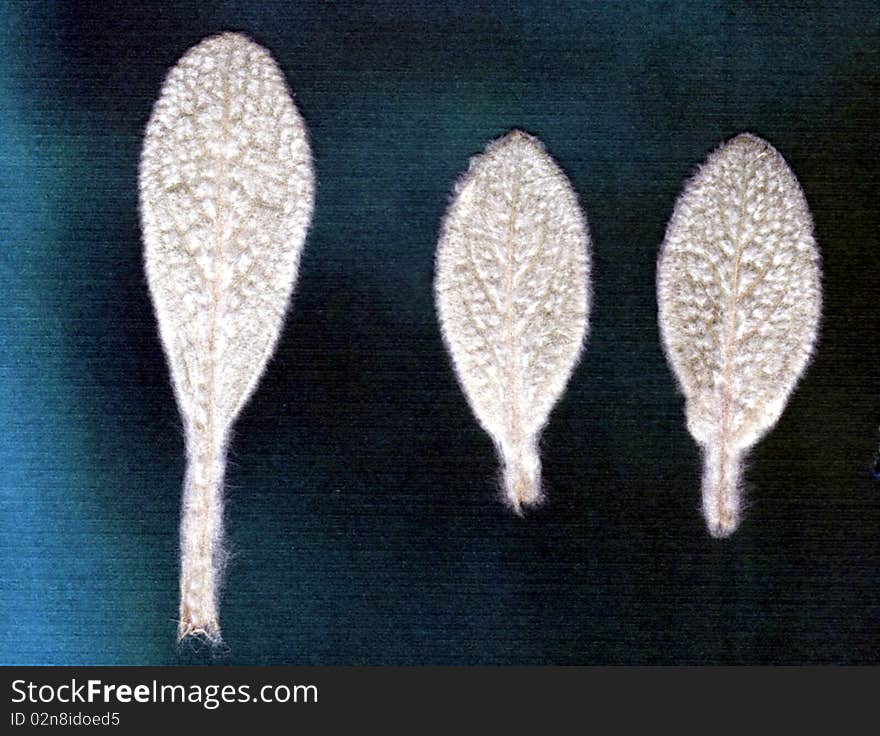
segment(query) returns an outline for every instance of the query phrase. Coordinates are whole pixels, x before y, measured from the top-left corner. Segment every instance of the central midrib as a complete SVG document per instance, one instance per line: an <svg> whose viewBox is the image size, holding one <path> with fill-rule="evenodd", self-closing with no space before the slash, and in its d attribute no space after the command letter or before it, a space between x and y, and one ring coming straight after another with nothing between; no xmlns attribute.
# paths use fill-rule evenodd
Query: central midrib
<svg viewBox="0 0 880 736"><path fill-rule="evenodd" d="M518 460L518 446L521 442L520 433L520 423L518 401L518 372L516 366L516 358L514 328L514 274L515 270L514 257L516 223L520 185L520 172L517 168L513 181L510 214L508 221L507 236L507 245L505 303L506 368L507 382L510 388L509 399L509 407L511 438L514 444Z"/></svg>
<svg viewBox="0 0 880 736"><path fill-rule="evenodd" d="M217 203L214 226L214 242L210 288L211 293L208 344L207 417L206 421L208 460L205 483L202 489L202 506L206 515L201 531L200 550L202 557L211 556L205 569L213 569L213 551L210 547L211 510L213 489L215 482L215 411L216 389L216 335L219 300L218 268L222 256L223 218L223 201L225 193L227 170L225 155L226 146L229 136L229 70L232 58L232 48L227 53L226 63L220 71L222 82L220 149L217 180Z"/></svg>
<svg viewBox="0 0 880 736"><path fill-rule="evenodd" d="M737 225L734 254L734 268L730 299L723 374L724 378L724 386L721 399L720 421L721 425L721 438L719 450L719 489L717 503L718 519L723 519L726 485L729 464L728 460L731 429L730 425L731 403L732 398L731 383L733 371L733 365L740 264L744 247L743 238L743 229L746 210L746 200L751 172L746 167L742 180L740 196L740 207Z"/></svg>

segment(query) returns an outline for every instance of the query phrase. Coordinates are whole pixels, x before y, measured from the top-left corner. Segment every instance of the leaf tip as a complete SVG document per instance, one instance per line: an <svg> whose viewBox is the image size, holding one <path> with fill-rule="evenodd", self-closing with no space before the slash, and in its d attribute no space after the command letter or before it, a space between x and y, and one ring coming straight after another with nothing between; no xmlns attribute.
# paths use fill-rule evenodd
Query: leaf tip
<svg viewBox="0 0 880 736"><path fill-rule="evenodd" d="M201 58L206 57L210 58L220 54L236 53L243 54L245 58L251 54L270 55L267 50L245 33L237 31L223 31L206 37L190 48L188 52L184 55L183 59ZM240 63L246 63L243 59Z"/></svg>
<svg viewBox="0 0 880 736"><path fill-rule="evenodd" d="M757 144L766 145L766 141L764 139L757 135L747 131L743 131L730 139L729 143L745 145L750 144Z"/></svg>
<svg viewBox="0 0 880 736"><path fill-rule="evenodd" d="M198 45L217 45L221 44L241 46L248 45L257 45L255 41L246 34L238 31L222 31L218 33L207 37L201 41Z"/></svg>
<svg viewBox="0 0 880 736"><path fill-rule="evenodd" d="M533 141L537 139L520 128L513 128L508 133L503 136L501 140L516 141Z"/></svg>
<svg viewBox="0 0 880 736"><path fill-rule="evenodd" d="M545 148L538 138L518 128L514 128L501 137L489 143L487 147L487 152L502 150L528 149L545 152Z"/></svg>
<svg viewBox="0 0 880 736"><path fill-rule="evenodd" d="M778 155L776 149L766 140L750 132L744 131L735 136L720 146L719 151L724 152L731 152L736 151L745 156L759 156L767 152Z"/></svg>

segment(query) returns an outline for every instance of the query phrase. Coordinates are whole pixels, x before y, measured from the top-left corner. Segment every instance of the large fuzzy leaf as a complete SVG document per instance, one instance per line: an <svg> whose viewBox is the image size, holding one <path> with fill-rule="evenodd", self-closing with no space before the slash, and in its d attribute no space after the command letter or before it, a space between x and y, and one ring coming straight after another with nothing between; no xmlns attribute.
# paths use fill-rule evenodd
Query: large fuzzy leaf
<svg viewBox="0 0 880 736"><path fill-rule="evenodd" d="M704 449L703 508L710 532L717 537L731 534L739 524L741 509L741 461L746 450L776 423L809 358L817 336L821 302L819 258L808 207L800 185L780 154L768 142L744 133L717 149L686 185L669 224L658 265L658 294L660 325L666 352L687 401L686 412L689 431Z"/></svg>
<svg viewBox="0 0 880 736"><path fill-rule="evenodd" d="M567 178L535 138L515 130L489 145L483 155L475 157L458 186L445 218L437 251L436 298L443 334L464 391L479 422L492 437L502 459L506 499L515 510L541 499L540 466L537 442L551 410L562 393L581 350L587 329L589 306L589 237L586 221Z"/></svg>
<svg viewBox="0 0 880 736"><path fill-rule="evenodd" d="M145 133L140 170L140 201L147 276L179 408L184 421L188 461L182 508L180 636L195 633L218 639L217 591L223 564L221 487L230 426L258 382L278 338L313 208L314 179L305 125L294 105L281 73L267 51L242 35L227 33L205 40L186 53L167 76Z"/></svg>

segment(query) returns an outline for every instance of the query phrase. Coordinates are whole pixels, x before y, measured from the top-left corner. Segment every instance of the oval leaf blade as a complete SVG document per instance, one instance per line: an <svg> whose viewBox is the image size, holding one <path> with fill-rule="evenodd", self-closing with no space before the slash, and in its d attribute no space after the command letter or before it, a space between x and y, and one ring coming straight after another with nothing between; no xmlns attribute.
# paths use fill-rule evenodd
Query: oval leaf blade
<svg viewBox="0 0 880 736"><path fill-rule="evenodd" d="M743 133L717 149L684 188L669 223L658 263L658 296L659 320L665 350L685 397L688 428L704 451L703 508L710 534L722 538L737 529L741 513L741 462L747 450L776 423L811 354L816 340L821 308L820 260L807 203L795 176L782 157L766 140Z"/></svg>
<svg viewBox="0 0 880 736"><path fill-rule="evenodd" d="M502 459L505 499L516 511L541 499L540 464L537 442L551 410L561 395L580 354L587 330L589 307L590 242L587 224L569 181L538 140L520 131L514 131L489 145L484 154L475 158L458 184L443 225L437 251L435 290L441 328L461 385L480 424L490 434Z"/></svg>

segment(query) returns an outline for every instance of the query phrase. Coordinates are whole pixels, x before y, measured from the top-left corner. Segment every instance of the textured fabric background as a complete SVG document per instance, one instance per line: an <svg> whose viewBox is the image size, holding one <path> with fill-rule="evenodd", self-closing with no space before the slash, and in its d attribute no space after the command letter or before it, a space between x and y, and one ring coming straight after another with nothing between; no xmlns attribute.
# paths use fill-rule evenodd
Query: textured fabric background
<svg viewBox="0 0 880 736"><path fill-rule="evenodd" d="M316 215L305 251L295 303L276 356L237 425L228 480L228 531L234 554L221 609L227 649L216 661L246 663L779 663L880 661L880 486L871 476L880 412L877 174L878 16L875 3L571 3L467 2L205 3L0 3L0 427L0 662L148 664L212 661L210 653L176 648L178 514L184 455L180 425L143 275L136 188L141 135L166 70L201 37L225 29L247 31L279 60L311 131L318 179ZM720 141L744 129L765 137L785 155L807 193L824 261L825 306L820 350L777 427L753 452L747 472L751 503L741 530L727 542L709 539L699 512L700 460L658 338L654 284L656 254L682 182ZM435 238L453 183L473 153L514 125L539 136L568 174L587 212L594 240L595 295L590 344L541 443L549 504L523 521L497 501L495 451L467 408L440 340L431 293Z"/></svg>

